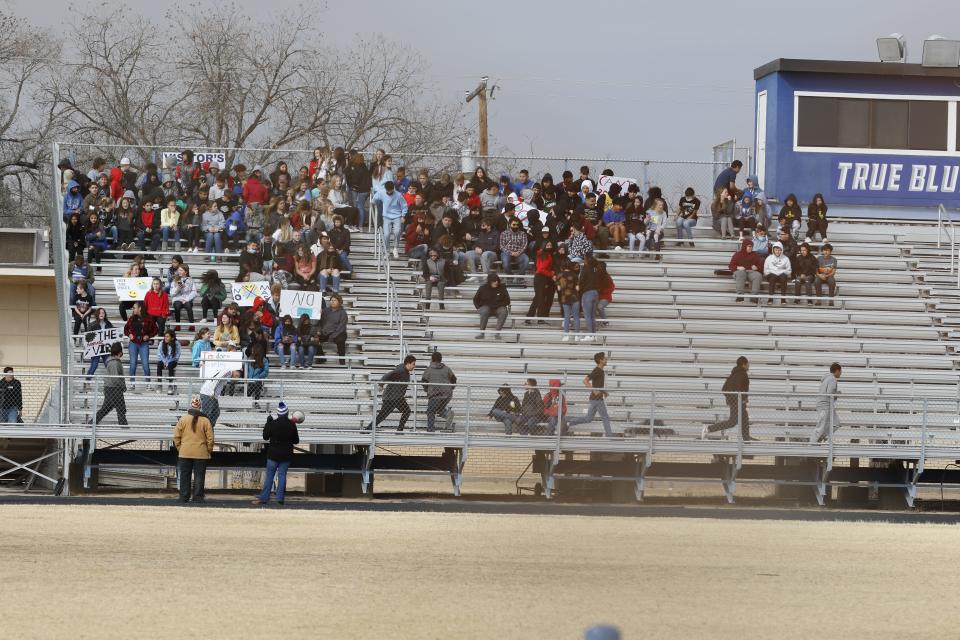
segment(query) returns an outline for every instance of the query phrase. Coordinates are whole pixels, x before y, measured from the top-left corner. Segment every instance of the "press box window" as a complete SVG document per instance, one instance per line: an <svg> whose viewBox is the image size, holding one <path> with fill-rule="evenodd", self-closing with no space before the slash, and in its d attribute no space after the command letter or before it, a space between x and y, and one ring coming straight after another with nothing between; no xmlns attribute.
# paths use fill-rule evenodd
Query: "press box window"
<svg viewBox="0 0 960 640"><path fill-rule="evenodd" d="M948 103L944 101L915 101L884 99L864 99L806 96L800 96L797 105L797 144L801 147L824 147L945 151L947 147L947 115Z"/></svg>

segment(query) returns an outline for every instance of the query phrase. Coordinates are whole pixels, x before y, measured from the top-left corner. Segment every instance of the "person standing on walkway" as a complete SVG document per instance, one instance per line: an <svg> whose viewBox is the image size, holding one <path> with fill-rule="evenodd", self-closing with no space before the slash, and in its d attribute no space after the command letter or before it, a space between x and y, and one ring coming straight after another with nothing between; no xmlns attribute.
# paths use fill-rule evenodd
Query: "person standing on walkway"
<svg viewBox="0 0 960 640"><path fill-rule="evenodd" d="M452 398L457 378L453 371L446 365L442 363L442 354L438 351L431 353L431 362L422 375L421 379L424 385L427 398L427 432L434 431L435 420L437 415L445 415L447 431L453 431L454 410L448 406Z"/></svg>
<svg viewBox="0 0 960 640"><path fill-rule="evenodd" d="M406 400L406 392L411 373L416 367L416 358L409 354L401 364L383 376L378 386L382 391L380 399L380 408L373 423L367 425L366 430L378 425L394 411L400 411L401 414L397 431L402 431L411 413L410 407Z"/></svg>
<svg viewBox="0 0 960 640"><path fill-rule="evenodd" d="M817 442L822 442L828 438L830 434L841 427L836 410L836 398L839 393L838 388L838 381L841 376L842 366L835 362L831 364L829 372L822 379L820 383L819 392L816 406L818 414L815 438Z"/></svg>
<svg viewBox="0 0 960 640"><path fill-rule="evenodd" d="M277 479L276 497L278 504L283 505L285 501L286 477L293 457L294 446L300 442L296 423L288 417L289 410L286 404L281 401L277 407L277 417L268 416L263 431L263 439L268 441L266 452L267 456L266 471L262 490L252 504L263 505L268 503L275 475Z"/></svg>
<svg viewBox="0 0 960 640"><path fill-rule="evenodd" d="M192 501L199 504L205 501L204 489L206 468L214 448L214 436L213 425L201 411L201 401L198 395L191 399L191 407L186 415L180 418L175 426L173 442L178 454L179 502L188 503L191 499L191 479L192 481Z"/></svg>
<svg viewBox="0 0 960 640"><path fill-rule="evenodd" d="M610 438L613 434L607 409L605 403L605 399L609 394L604 390L605 382L605 374L604 369L607 363L606 353L599 352L594 355L595 368L583 380L583 385L591 389L586 415L576 418L570 419L566 422L568 427L592 422L598 412L599 413L603 426L605 436Z"/></svg>
<svg viewBox="0 0 960 640"><path fill-rule="evenodd" d="M14 377L14 371L12 367L8 366L3 368L3 379L0 385L0 422L7 423L17 423L21 421L23 407L21 382Z"/></svg>
<svg viewBox="0 0 960 640"><path fill-rule="evenodd" d="M754 441L749 432L749 417L747 408L749 387L749 360L744 356L740 356L737 360L735 366L723 384L722 389L730 414L728 419L704 426L701 435L701 439L706 439L708 434L717 431L723 431L741 423L741 434L744 441Z"/></svg>
<svg viewBox="0 0 960 640"><path fill-rule="evenodd" d="M104 398L100 408L96 414L95 423L99 424L110 411L116 410L118 424L127 426L125 398L126 384L123 365L121 359L123 349L121 343L117 342L111 346L110 354L105 365L106 376L103 385Z"/></svg>

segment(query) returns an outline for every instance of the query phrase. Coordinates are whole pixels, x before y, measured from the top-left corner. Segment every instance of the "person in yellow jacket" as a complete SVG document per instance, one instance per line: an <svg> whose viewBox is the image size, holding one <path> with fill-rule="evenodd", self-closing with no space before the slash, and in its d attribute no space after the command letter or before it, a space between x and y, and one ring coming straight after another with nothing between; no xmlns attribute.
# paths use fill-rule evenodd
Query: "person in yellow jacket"
<svg viewBox="0 0 960 640"><path fill-rule="evenodd" d="M199 396L194 396L191 401L191 407L187 414L179 419L174 429L174 444L178 452L179 498L180 503L189 503L191 496L191 475L193 482L193 502L198 503L204 502L204 485L207 462L211 457L214 445L214 435L212 423L201 411L201 404Z"/></svg>

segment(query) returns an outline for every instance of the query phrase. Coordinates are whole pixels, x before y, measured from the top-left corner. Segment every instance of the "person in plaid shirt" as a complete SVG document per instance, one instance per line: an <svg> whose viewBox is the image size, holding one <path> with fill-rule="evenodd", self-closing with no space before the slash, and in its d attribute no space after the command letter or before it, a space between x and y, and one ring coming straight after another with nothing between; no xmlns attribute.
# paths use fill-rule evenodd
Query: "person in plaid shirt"
<svg viewBox="0 0 960 640"><path fill-rule="evenodd" d="M504 231L500 236L501 260L504 274L511 274L511 264L514 260L519 274L526 272L529 261L526 251L528 246L529 239L526 233L522 228L522 222L514 217L510 222L508 230Z"/></svg>

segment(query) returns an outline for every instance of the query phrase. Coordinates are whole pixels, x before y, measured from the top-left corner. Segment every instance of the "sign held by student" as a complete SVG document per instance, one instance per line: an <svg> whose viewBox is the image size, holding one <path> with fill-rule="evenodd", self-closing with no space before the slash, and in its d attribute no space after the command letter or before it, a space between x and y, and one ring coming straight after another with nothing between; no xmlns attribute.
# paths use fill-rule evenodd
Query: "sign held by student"
<svg viewBox="0 0 960 640"><path fill-rule="evenodd" d="M597 194L607 193L613 184L619 184L621 187L621 192L624 196L628 188L631 184L636 184L636 180L631 178L601 175L598 179L596 187Z"/></svg>
<svg viewBox="0 0 960 640"><path fill-rule="evenodd" d="M281 317L289 315L297 322L300 317L305 314L309 316L311 320L320 320L323 304L323 299L321 293L309 291L282 290L280 297L279 313Z"/></svg>
<svg viewBox="0 0 960 640"><path fill-rule="evenodd" d="M256 297L262 297L267 303L272 303L272 298L270 290L270 283L264 279L263 281L231 283L231 296L233 301L237 303L239 307L252 307Z"/></svg>
<svg viewBox="0 0 960 640"><path fill-rule="evenodd" d="M122 336L122 332L120 328L114 327L84 333L84 345L83 358L90 359L96 357L109 355L113 344L121 341Z"/></svg>
<svg viewBox="0 0 960 640"><path fill-rule="evenodd" d="M217 351L211 350L202 353L200 363L200 377L203 379L229 377L234 371L243 369L243 353L240 351Z"/></svg>
<svg viewBox="0 0 960 640"><path fill-rule="evenodd" d="M130 302L144 299L146 293L151 289L152 278L148 277L139 277L135 278L114 278L114 285L119 302L129 301Z"/></svg>

